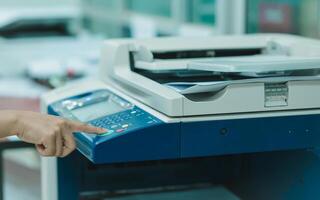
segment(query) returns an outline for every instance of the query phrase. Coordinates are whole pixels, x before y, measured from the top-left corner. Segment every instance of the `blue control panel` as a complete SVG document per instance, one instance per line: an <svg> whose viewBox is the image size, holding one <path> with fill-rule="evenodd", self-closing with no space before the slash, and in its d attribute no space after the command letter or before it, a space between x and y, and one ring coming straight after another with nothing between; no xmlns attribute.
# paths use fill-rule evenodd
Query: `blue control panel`
<svg viewBox="0 0 320 200"><path fill-rule="evenodd" d="M160 159L166 159L178 156L178 144L179 146L178 130L175 135L170 133L173 131L171 126L162 127L163 122L154 116L135 105L114 94L108 90L98 90L88 93L82 94L56 102L49 106L49 113L52 114L62 116L69 119L83 122L107 129L107 133L101 134L75 133L75 137L78 150L94 163L106 163L127 161L150 160L157 158ZM163 143L160 142L161 138L166 138L167 142Z"/></svg>

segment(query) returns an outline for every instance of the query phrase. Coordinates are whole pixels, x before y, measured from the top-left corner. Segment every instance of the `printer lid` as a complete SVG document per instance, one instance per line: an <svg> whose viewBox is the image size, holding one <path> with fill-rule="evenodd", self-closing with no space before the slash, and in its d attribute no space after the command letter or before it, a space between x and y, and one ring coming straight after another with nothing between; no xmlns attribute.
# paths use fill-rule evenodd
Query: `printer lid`
<svg viewBox="0 0 320 200"><path fill-rule="evenodd" d="M262 50L256 49L229 49L229 52L225 49L216 50L208 49L192 51L185 51L154 53L149 50L144 46L140 46L133 56L134 60L133 70L174 90L182 94L189 94L209 92L217 92L229 85L234 84L259 83L266 83L309 80L318 80L320 76L320 57L292 56L287 55L285 51L280 51L276 49L284 49L278 44L273 42L269 42L273 47Z"/></svg>
<svg viewBox="0 0 320 200"><path fill-rule="evenodd" d="M269 60L275 59L279 60L283 57L288 57L288 49L284 47L280 44L274 41L270 40L266 44L262 46L256 45L250 45L242 47L230 48L215 48L205 47L201 49L197 48L193 49L187 49L167 50L169 51L154 49L149 49L149 47L143 45L137 45L134 54L133 52L134 67L135 69L146 70L156 72L161 72L171 70L183 70L190 69L190 63L198 62L202 63L202 62L206 63L217 60L218 61L223 61L227 60L229 61L241 59L244 63L248 60L253 62L258 61L262 61L262 59Z"/></svg>

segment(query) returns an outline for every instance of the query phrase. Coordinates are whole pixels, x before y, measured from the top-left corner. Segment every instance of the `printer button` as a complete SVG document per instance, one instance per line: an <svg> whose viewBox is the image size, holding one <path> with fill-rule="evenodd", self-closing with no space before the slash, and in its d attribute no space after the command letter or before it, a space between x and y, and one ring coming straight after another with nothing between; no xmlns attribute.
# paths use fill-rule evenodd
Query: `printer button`
<svg viewBox="0 0 320 200"><path fill-rule="evenodd" d="M97 135L99 136L106 136L111 134L115 131L111 130L108 130L108 131L102 134Z"/></svg>
<svg viewBox="0 0 320 200"><path fill-rule="evenodd" d="M117 129L116 132L118 133L120 133L126 130L124 129L120 128L122 129Z"/></svg>
<svg viewBox="0 0 320 200"><path fill-rule="evenodd" d="M122 128L128 128L129 126L129 124L124 124L123 123Z"/></svg>
<svg viewBox="0 0 320 200"><path fill-rule="evenodd" d="M111 128L114 129L118 127L118 125L112 125Z"/></svg>

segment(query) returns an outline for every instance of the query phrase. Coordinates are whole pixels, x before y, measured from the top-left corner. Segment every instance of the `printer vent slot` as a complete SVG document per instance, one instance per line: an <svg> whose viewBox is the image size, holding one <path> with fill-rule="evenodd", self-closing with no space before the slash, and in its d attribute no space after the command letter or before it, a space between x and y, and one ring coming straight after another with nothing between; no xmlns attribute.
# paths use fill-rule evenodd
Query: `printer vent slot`
<svg viewBox="0 0 320 200"><path fill-rule="evenodd" d="M175 51L155 52L152 52L155 59L178 59L195 58L199 58L220 57L241 56L246 56L262 54L262 49L258 48L254 48L252 49L215 49L199 50L195 50Z"/></svg>

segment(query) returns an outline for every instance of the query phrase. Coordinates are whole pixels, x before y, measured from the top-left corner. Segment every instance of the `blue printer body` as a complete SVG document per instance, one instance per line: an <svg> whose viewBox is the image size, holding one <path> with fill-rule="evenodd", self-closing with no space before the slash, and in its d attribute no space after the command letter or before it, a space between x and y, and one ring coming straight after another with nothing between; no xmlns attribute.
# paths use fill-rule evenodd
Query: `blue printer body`
<svg viewBox="0 0 320 200"><path fill-rule="evenodd" d="M111 197L119 192L121 197L123 191L138 191L144 188L149 189L162 187L167 188L181 187L185 190L203 184L223 185L231 189L239 198L248 199L288 199L292 200L313 199L320 194L316 186L320 177L320 161L317 151L320 144L319 124L320 118L318 114L222 120L166 123L137 105L127 101L106 89L99 89L77 95L55 102L48 106L48 114L78 119L74 113L72 117L69 112L62 112L61 108L66 106L73 101L80 102L85 99L107 94L119 102L125 108L106 115L97 114L98 118L90 117L88 123L109 129L107 133L100 135L95 135L84 133L74 133L78 151L65 158L46 160L43 171L47 171L48 180L48 192L44 194L46 200L74 200L90 198ZM90 107L108 99L101 98L85 105ZM57 172L55 181L51 180L53 175L52 168Z"/></svg>

